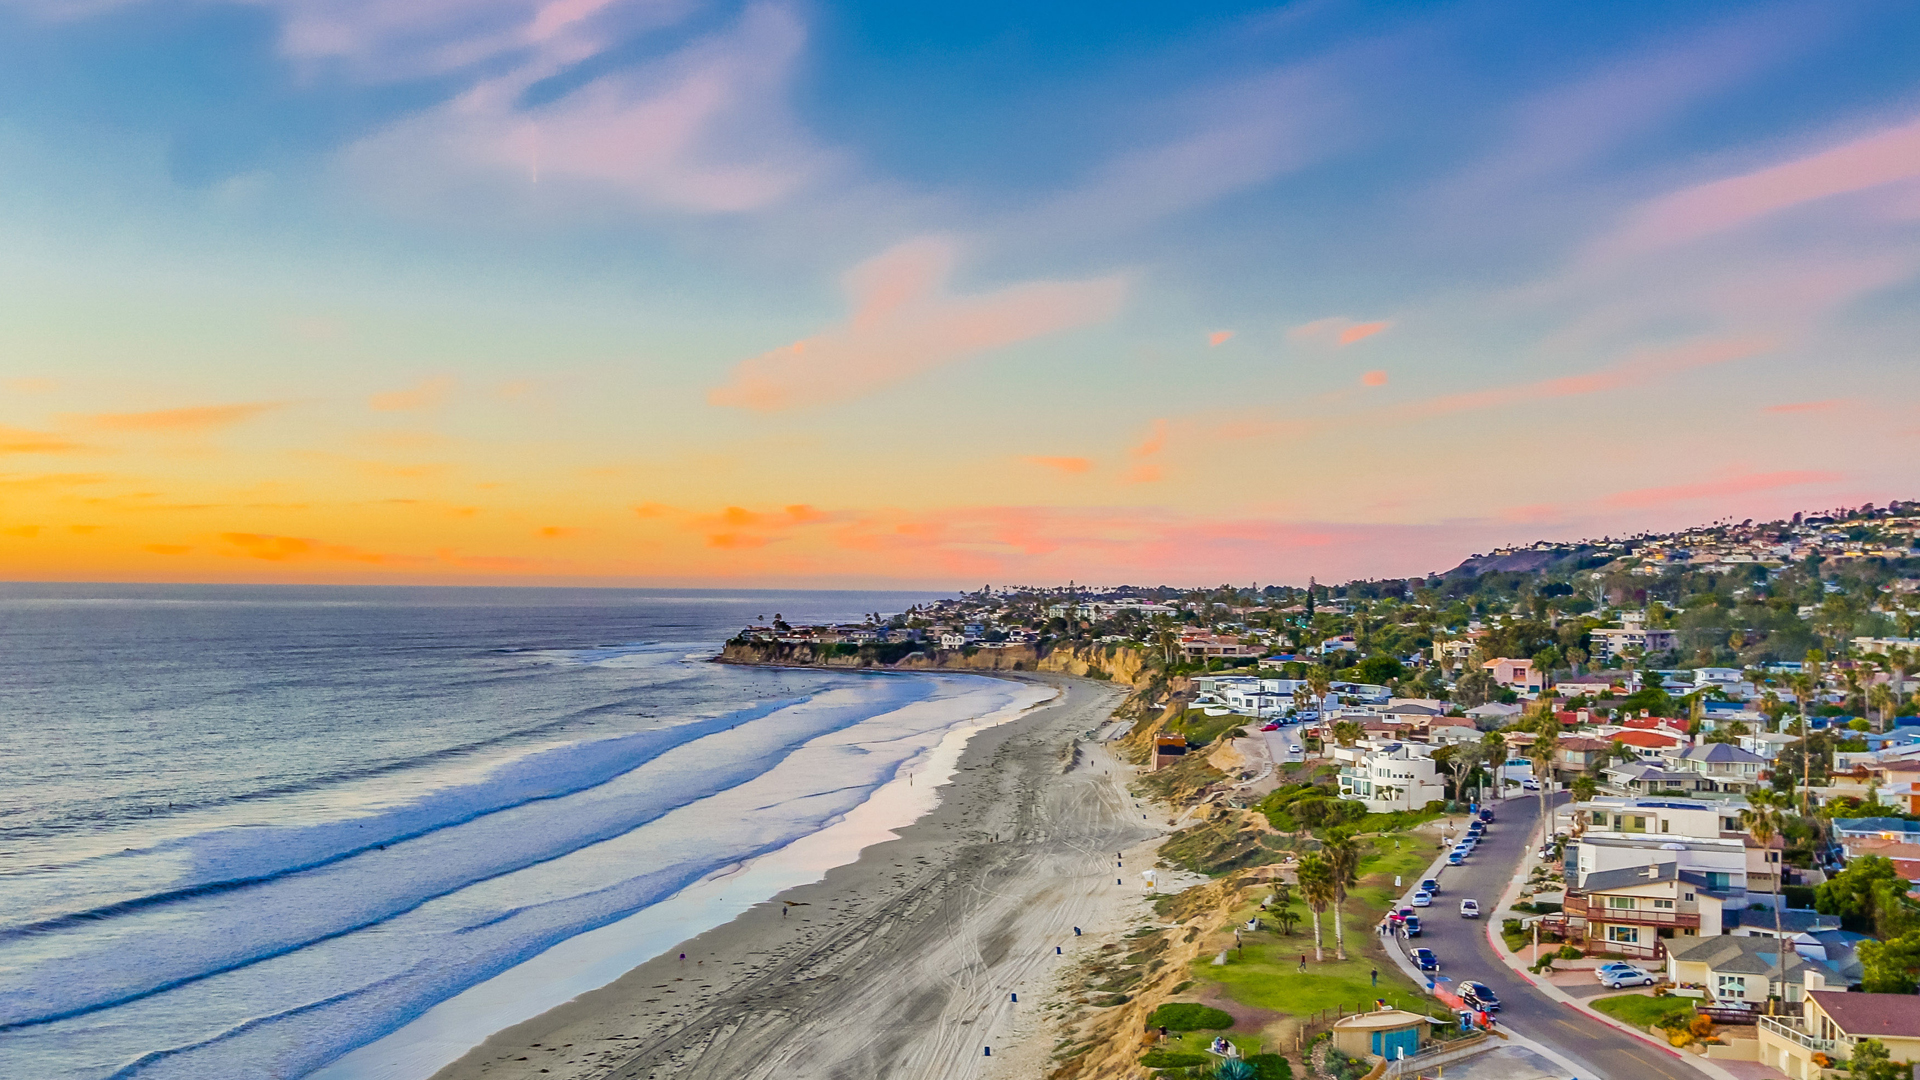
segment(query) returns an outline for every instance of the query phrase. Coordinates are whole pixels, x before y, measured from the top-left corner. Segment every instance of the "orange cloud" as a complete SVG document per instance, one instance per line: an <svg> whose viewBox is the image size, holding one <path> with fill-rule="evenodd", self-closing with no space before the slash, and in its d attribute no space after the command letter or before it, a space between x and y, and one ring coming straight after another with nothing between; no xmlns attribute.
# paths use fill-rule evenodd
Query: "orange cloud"
<svg viewBox="0 0 1920 1080"><path fill-rule="evenodd" d="M144 551L160 555L180 555L191 551L192 547L188 545L166 544L155 543L142 546Z"/></svg>
<svg viewBox="0 0 1920 1080"><path fill-rule="evenodd" d="M57 435L4 427L0 427L0 453L65 453L85 449L82 445Z"/></svg>
<svg viewBox="0 0 1920 1080"><path fill-rule="evenodd" d="M537 534L544 538L555 539L577 535L583 531L574 527L547 526L539 529Z"/></svg>
<svg viewBox="0 0 1920 1080"><path fill-rule="evenodd" d="M1388 329L1393 323L1389 320L1359 322L1347 316L1334 316L1316 320L1291 328L1287 334L1289 339L1299 341L1331 341L1338 346L1350 345Z"/></svg>
<svg viewBox="0 0 1920 1080"><path fill-rule="evenodd" d="M1388 321L1377 321L1353 325L1342 330L1337 337L1339 345L1344 346L1352 344L1377 334L1387 329L1392 324Z"/></svg>
<svg viewBox="0 0 1920 1080"><path fill-rule="evenodd" d="M1645 507L1784 488L1837 482L1845 478L1842 474L1829 471L1798 470L1753 474L1700 483L1624 491L1608 496L1602 501L1609 507Z"/></svg>
<svg viewBox="0 0 1920 1080"><path fill-rule="evenodd" d="M84 426L100 430L122 432L185 432L210 430L232 426L269 411L283 407L278 403L247 403L240 404L194 407L132 413L99 414L76 419Z"/></svg>
<svg viewBox="0 0 1920 1080"><path fill-rule="evenodd" d="M977 353L1108 319L1118 312L1126 285L1117 277L1071 282L1030 282L979 296L953 297L945 289L956 258L952 243L931 237L902 244L856 267L844 281L854 309L846 325L737 364L728 383L711 391L707 400L714 405L769 411L816 405L856 396Z"/></svg>
<svg viewBox="0 0 1920 1080"><path fill-rule="evenodd" d="M368 401L370 408L376 411L409 411L423 409L438 405L444 400L454 386L454 379L442 376L427 379L408 389L372 395Z"/></svg>
<svg viewBox="0 0 1920 1080"><path fill-rule="evenodd" d="M43 526L35 525L11 526L0 530L0 532L6 535L24 538L35 538L40 532Z"/></svg>
<svg viewBox="0 0 1920 1080"><path fill-rule="evenodd" d="M238 549L238 554L267 561L340 561L379 564L417 561L407 557L370 552L347 545L326 543L308 538L264 534L230 532L221 534L221 538Z"/></svg>
<svg viewBox="0 0 1920 1080"><path fill-rule="evenodd" d="M1618 363L1591 373L1452 394L1413 404L1399 411L1405 415L1423 417L1505 406L1524 402L1589 394L1648 383L1681 371L1744 359L1766 351L1773 343L1761 338L1709 339L1665 349L1645 349Z"/></svg>
<svg viewBox="0 0 1920 1080"><path fill-rule="evenodd" d="M1363 386L1382 386L1388 383L1388 374L1382 370L1372 370L1364 373L1360 379Z"/></svg>
<svg viewBox="0 0 1920 1080"><path fill-rule="evenodd" d="M1762 411L1771 414L1781 414L1823 412L1831 411L1846 403L1841 399L1827 399L1815 401L1782 404L1765 407Z"/></svg>
<svg viewBox="0 0 1920 1080"><path fill-rule="evenodd" d="M1210 346L1219 346L1235 336L1235 332L1230 330L1220 330L1210 334L1208 340Z"/></svg>
<svg viewBox="0 0 1920 1080"><path fill-rule="evenodd" d="M1164 449L1167 436L1167 422L1163 419L1156 419L1147 438L1129 452L1135 457L1148 457L1158 454Z"/></svg>
<svg viewBox="0 0 1920 1080"><path fill-rule="evenodd" d="M715 548L732 549L749 549L762 547L771 542L768 538L756 535L735 533L725 533L708 535L708 545Z"/></svg>
<svg viewBox="0 0 1920 1080"><path fill-rule="evenodd" d="M1023 456L1021 460L1040 467L1052 469L1069 474L1081 474L1090 470L1093 464L1089 459L1081 457L1037 456Z"/></svg>

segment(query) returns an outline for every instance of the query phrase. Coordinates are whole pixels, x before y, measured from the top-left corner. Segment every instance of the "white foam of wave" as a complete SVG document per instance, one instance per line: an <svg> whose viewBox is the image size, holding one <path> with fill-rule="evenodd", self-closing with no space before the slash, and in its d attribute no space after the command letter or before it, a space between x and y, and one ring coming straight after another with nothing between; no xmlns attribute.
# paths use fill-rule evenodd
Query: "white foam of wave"
<svg viewBox="0 0 1920 1080"><path fill-rule="evenodd" d="M1003 707L982 717L959 717L935 745L904 763L895 778L832 823L777 850L715 872L661 902L616 923L575 936L518 965L439 1004L394 1033L351 1052L311 1075L311 1080L422 1080L466 1053L494 1032L539 1015L581 994L603 986L681 942L728 921L785 890L820 880L831 868L854 862L866 848L889 839L937 806L939 786L949 781L968 742L979 732L1011 720L1058 694L1053 688L1021 684ZM965 707L967 697L951 701Z"/></svg>

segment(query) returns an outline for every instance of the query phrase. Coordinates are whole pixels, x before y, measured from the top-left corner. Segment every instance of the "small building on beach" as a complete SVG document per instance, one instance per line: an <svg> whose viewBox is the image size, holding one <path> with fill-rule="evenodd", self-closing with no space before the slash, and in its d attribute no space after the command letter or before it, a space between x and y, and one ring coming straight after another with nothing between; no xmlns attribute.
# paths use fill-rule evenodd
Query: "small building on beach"
<svg viewBox="0 0 1920 1080"><path fill-rule="evenodd" d="M1338 1019L1332 1026L1332 1040L1335 1048L1350 1057L1364 1058L1369 1055L1393 1060L1417 1054L1430 1022L1428 1017L1399 1009L1383 1009Z"/></svg>

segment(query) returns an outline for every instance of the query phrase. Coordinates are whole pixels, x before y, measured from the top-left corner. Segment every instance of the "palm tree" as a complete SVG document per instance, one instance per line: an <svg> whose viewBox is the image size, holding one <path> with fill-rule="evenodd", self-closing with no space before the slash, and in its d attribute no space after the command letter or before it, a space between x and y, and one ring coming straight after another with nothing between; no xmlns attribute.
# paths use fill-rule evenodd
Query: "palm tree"
<svg viewBox="0 0 1920 1080"><path fill-rule="evenodd" d="M1504 735L1497 731L1484 733L1479 744L1493 775L1496 796L1502 795L1499 768L1507 759L1506 741Z"/></svg>
<svg viewBox="0 0 1920 1080"><path fill-rule="evenodd" d="M1337 744L1344 747L1350 747L1364 735L1364 729L1359 722L1347 720L1335 723L1332 727L1332 734Z"/></svg>
<svg viewBox="0 0 1920 1080"><path fill-rule="evenodd" d="M1780 799L1769 791L1754 791L1747 796L1750 806L1740 812L1741 823L1761 848L1771 856L1770 843L1775 836L1784 832L1785 812ZM1780 983L1782 998L1785 992L1783 959L1784 937L1781 926L1781 905L1784 862L1774 865L1775 893L1772 904L1776 933L1775 938L1780 947L1775 949L1775 981ZM1772 1008L1772 992L1768 1007Z"/></svg>
<svg viewBox="0 0 1920 1080"><path fill-rule="evenodd" d="M1867 700L1871 710L1878 715L1874 727L1875 732L1884 732L1889 718L1895 705L1895 695L1888 685L1875 683L1868 691Z"/></svg>
<svg viewBox="0 0 1920 1080"><path fill-rule="evenodd" d="M1322 664L1317 664L1308 669L1306 681L1313 696L1316 709L1322 707L1326 697L1331 689L1332 679L1330 670Z"/></svg>
<svg viewBox="0 0 1920 1080"><path fill-rule="evenodd" d="M1537 781L1543 839L1552 835L1548 789L1551 785L1552 767L1559 740L1559 722L1553 713L1551 703L1547 701L1533 720L1535 741L1529 752Z"/></svg>
<svg viewBox="0 0 1920 1080"><path fill-rule="evenodd" d="M1350 834L1341 831L1333 833L1321 847L1331 872L1334 917L1333 921L1337 960L1345 961L1344 943L1343 906L1349 887L1357 884L1358 848Z"/></svg>
<svg viewBox="0 0 1920 1080"><path fill-rule="evenodd" d="M1315 957L1316 962L1323 962L1324 958L1320 920L1320 915L1327 910L1333 901L1334 892L1332 867L1326 857L1319 852L1307 854L1300 862L1296 875L1304 899L1312 915Z"/></svg>

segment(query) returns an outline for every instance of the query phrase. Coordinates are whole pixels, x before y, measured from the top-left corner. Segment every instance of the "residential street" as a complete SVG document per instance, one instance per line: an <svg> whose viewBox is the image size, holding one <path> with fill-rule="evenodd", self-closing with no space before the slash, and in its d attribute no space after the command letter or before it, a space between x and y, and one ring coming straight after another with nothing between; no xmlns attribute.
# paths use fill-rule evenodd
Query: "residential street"
<svg viewBox="0 0 1920 1080"><path fill-rule="evenodd" d="M1439 876L1441 890L1432 907L1422 912L1423 936L1412 942L1398 941L1404 953L1410 946L1432 948L1440 962L1439 974L1452 980L1451 988L1468 979L1488 984L1504 1004L1497 1023L1592 1067L1605 1080L1701 1080L1702 1073L1676 1057L1548 998L1500 960L1486 932L1508 915L1493 908L1520 866L1538 814L1537 797L1506 801L1496 805L1497 820L1464 866L1446 868ZM1462 919L1457 912L1460 899L1475 898L1485 912L1479 920Z"/></svg>

